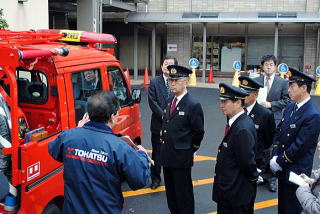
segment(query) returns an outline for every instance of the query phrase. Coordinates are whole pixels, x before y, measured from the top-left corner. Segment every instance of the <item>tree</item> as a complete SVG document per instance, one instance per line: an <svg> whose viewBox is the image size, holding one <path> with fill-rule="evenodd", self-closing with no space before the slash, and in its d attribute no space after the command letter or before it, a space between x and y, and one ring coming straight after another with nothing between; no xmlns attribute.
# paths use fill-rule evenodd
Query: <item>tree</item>
<svg viewBox="0 0 320 214"><path fill-rule="evenodd" d="M0 29L5 29L9 27L7 21L4 19L3 14L3 9L0 9Z"/></svg>

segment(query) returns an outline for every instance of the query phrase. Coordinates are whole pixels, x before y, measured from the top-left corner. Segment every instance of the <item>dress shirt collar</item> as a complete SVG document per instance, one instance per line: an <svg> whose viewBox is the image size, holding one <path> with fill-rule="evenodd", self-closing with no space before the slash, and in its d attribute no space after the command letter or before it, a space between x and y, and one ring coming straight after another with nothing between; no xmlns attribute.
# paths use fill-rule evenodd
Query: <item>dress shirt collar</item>
<svg viewBox="0 0 320 214"><path fill-rule="evenodd" d="M270 87L271 87L275 77L275 76L274 72L270 77L269 83ZM267 80L267 76L265 74L264 79L264 85L265 85Z"/></svg>
<svg viewBox="0 0 320 214"><path fill-rule="evenodd" d="M256 100L253 104L245 108L247 108L247 115L249 115L253 108L256 103Z"/></svg>
<svg viewBox="0 0 320 214"><path fill-rule="evenodd" d="M231 118L230 118L228 122L230 127L231 127L234 122L238 117L244 113L244 110L242 110L242 111L238 113Z"/></svg>
<svg viewBox="0 0 320 214"><path fill-rule="evenodd" d="M299 103L297 103L297 109L295 110L298 110L300 108L307 102L311 99L310 95L308 98L303 101Z"/></svg>
<svg viewBox="0 0 320 214"><path fill-rule="evenodd" d="M187 89L186 91L177 97L175 98L177 98L176 107L178 104L181 100L187 93Z"/></svg>

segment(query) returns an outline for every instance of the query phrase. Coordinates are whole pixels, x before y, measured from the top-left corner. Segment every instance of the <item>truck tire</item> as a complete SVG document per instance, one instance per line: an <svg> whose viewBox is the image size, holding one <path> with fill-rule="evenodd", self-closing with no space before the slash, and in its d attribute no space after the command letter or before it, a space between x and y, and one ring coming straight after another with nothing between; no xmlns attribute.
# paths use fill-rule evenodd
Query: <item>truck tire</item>
<svg viewBox="0 0 320 214"><path fill-rule="evenodd" d="M43 211L42 214L60 214L62 213L61 210L56 204L50 203L50 205L49 203Z"/></svg>

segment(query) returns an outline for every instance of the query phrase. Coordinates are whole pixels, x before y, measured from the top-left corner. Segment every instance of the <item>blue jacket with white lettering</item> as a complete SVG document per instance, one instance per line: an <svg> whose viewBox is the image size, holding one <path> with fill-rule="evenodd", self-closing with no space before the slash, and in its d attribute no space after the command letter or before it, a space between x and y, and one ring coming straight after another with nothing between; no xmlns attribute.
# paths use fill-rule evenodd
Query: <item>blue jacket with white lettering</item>
<svg viewBox="0 0 320 214"><path fill-rule="evenodd" d="M49 152L54 159L64 163L64 197L63 213L75 213L79 214L96 213L110 213L114 214L121 213L122 206L124 201L121 190L121 182L126 181L132 189L136 190L146 185L149 179L150 171L146 153L142 151L136 151L115 135L109 127L102 123L94 122L90 121L80 128L71 129L63 132L53 141L49 143Z"/></svg>

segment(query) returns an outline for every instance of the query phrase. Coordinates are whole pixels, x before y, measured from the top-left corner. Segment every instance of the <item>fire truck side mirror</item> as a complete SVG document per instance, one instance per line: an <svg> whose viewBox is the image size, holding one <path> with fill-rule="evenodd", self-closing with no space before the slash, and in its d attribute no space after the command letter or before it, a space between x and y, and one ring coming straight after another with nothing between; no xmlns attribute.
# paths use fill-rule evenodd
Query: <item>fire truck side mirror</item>
<svg viewBox="0 0 320 214"><path fill-rule="evenodd" d="M132 99L133 103L140 103L141 99L141 90L139 89L133 89L132 92Z"/></svg>

